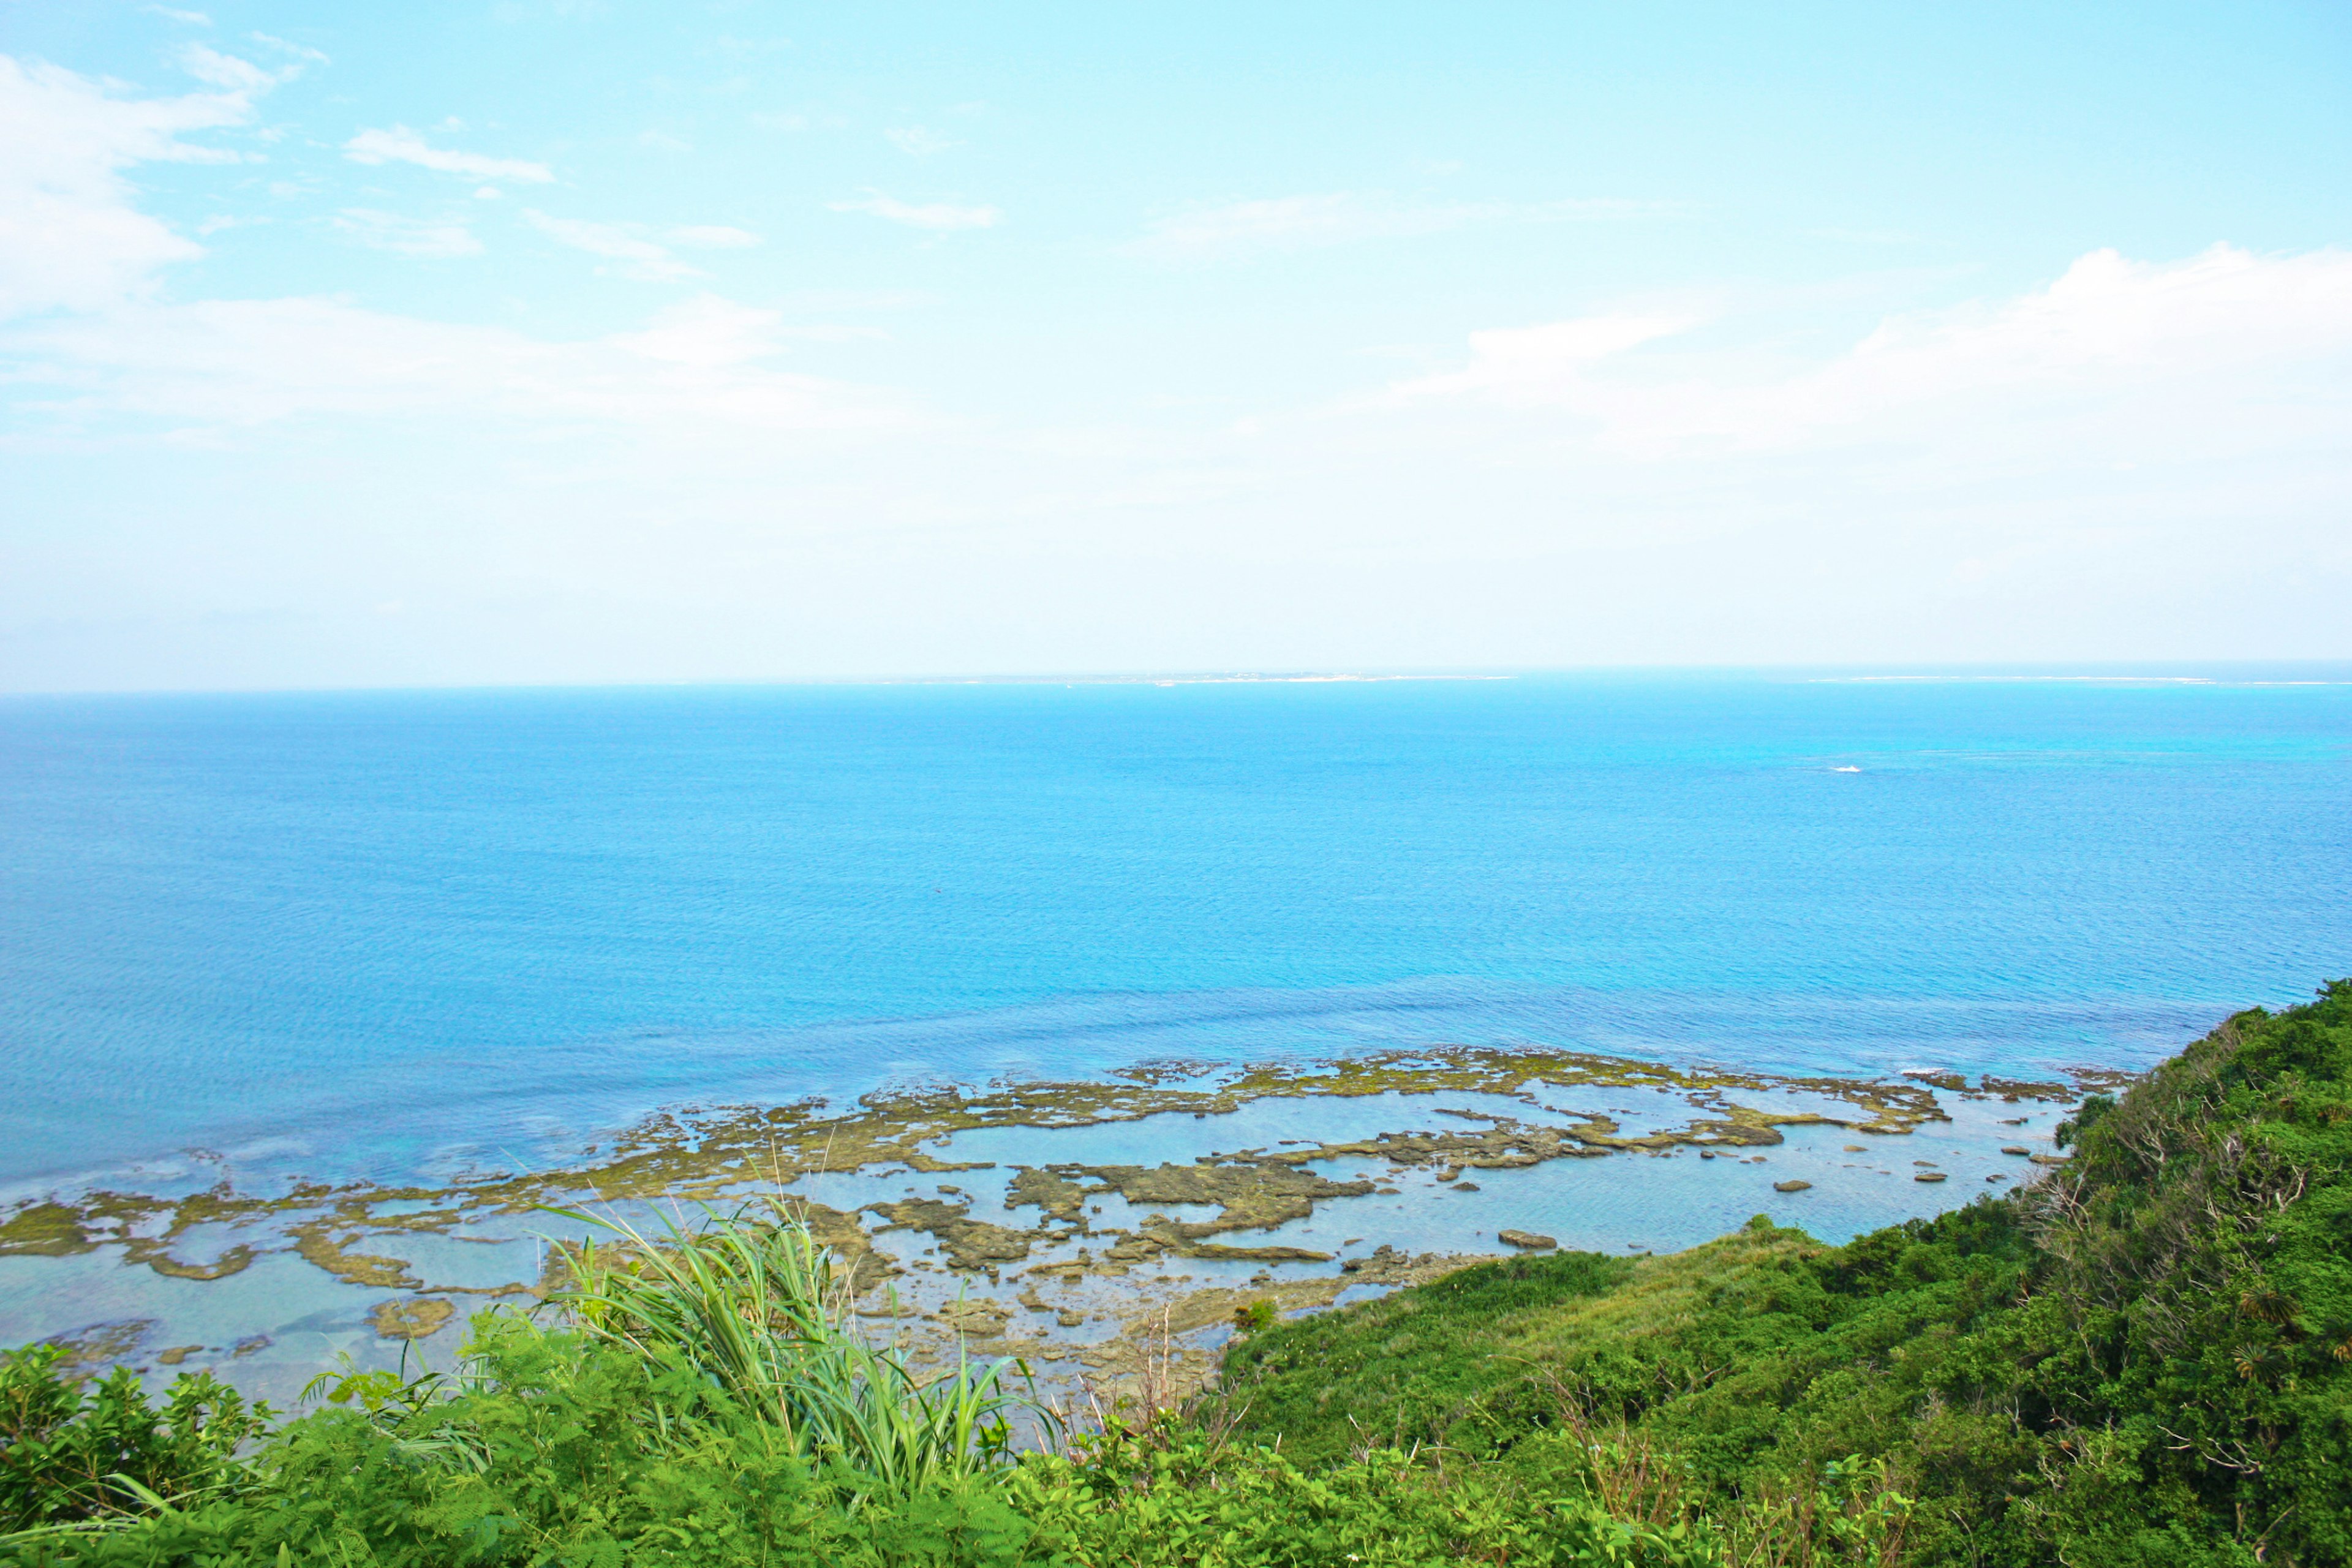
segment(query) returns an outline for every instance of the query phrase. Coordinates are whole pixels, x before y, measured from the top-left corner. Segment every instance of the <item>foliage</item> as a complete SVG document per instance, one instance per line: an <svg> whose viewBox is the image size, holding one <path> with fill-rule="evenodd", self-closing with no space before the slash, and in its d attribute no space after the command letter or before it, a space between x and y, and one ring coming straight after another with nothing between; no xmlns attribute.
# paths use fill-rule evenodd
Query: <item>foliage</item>
<svg viewBox="0 0 2352 1568"><path fill-rule="evenodd" d="M772 1424L747 1417L730 1397L694 1373L499 1312L481 1315L467 1375L438 1395L388 1399L375 1412L330 1407L289 1425L259 1453L238 1495L156 1514L123 1530L20 1542L23 1561L48 1563L367 1564L684 1563L698 1564L1012 1561L1029 1528L985 1482L948 1479L903 1498L881 1494L867 1477L837 1484L798 1454Z"/></svg>
<svg viewBox="0 0 2352 1568"><path fill-rule="evenodd" d="M856 1327L849 1277L833 1267L830 1253L799 1219L780 1205L719 1218L693 1232L675 1224L656 1240L621 1222L566 1214L622 1237L617 1257L586 1244L568 1249L572 1285L551 1300L589 1338L619 1347L652 1365L705 1379L786 1452L814 1464L842 1466L902 1495L948 1479L963 1479L1006 1454L1016 1413L1046 1420L1043 1408L1011 1393L1003 1383L1019 1363L961 1362L949 1374L923 1383L911 1373L901 1356L869 1341Z"/></svg>
<svg viewBox="0 0 2352 1568"><path fill-rule="evenodd" d="M1581 1456L1563 1448L1552 1470L1506 1475L1492 1468L1434 1470L1391 1449L1337 1465L1309 1468L1266 1447L1232 1447L1165 1415L1138 1430L1116 1425L1064 1456L1034 1456L1008 1475L1008 1498L1036 1524L1039 1556L1085 1565L1186 1564L1315 1568L1337 1564L1439 1565L1469 1563L1624 1568L1712 1568L1720 1559L1706 1528L1678 1521L1664 1527L1615 1517L1583 1486Z"/></svg>
<svg viewBox="0 0 2352 1568"><path fill-rule="evenodd" d="M1270 1450L1222 1446L1167 1417L982 1474L938 1476L910 1491L885 1490L868 1478L818 1468L703 1376L574 1333L552 1333L520 1317L484 1313L467 1375L436 1394L383 1399L375 1413L331 1407L290 1424L262 1451L239 1494L158 1513L110 1531L17 1539L20 1561L80 1568L164 1563L487 1567L492 1564L1445 1564L1466 1561L1622 1568L1701 1568L1717 1561L1703 1531L1618 1521L1577 1484L1573 1454L1537 1489L1517 1476L1432 1473L1392 1453L1311 1471Z"/></svg>
<svg viewBox="0 0 2352 1568"><path fill-rule="evenodd" d="M222 1484L234 1474L237 1447L268 1426L272 1414L267 1405L248 1405L236 1392L206 1373L183 1374L171 1385L161 1411L152 1408L137 1376L120 1367L87 1389L68 1374L65 1351L51 1344L0 1352L0 1533L70 1525L141 1511L159 1501L180 1502Z"/></svg>

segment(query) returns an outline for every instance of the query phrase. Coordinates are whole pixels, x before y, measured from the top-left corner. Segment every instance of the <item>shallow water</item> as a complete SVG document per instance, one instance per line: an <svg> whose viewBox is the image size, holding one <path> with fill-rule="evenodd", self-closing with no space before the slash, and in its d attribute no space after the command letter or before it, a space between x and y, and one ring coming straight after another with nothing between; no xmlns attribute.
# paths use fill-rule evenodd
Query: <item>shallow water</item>
<svg viewBox="0 0 2352 1568"><path fill-rule="evenodd" d="M2145 1066L2245 1004L2286 1005L2352 964L2352 684L2255 684L2352 676L2302 668L2211 684L1851 681L1785 676L1610 676L1466 683L892 687L0 700L0 1198L97 1179L142 1191L562 1165L654 1106L844 1097L894 1081L1087 1078L1150 1058L1293 1058L1409 1043L1534 1044L1738 1068L1870 1075L1929 1065L2033 1077L2067 1065ZM1406 1190L1384 1222L1397 1245L1451 1248L1505 1223L1606 1248L1681 1246L1767 1211L1831 1237L1986 1186L1965 1160L1937 1187L1847 1166L1832 1133L1795 1131L1766 1165L1622 1158L1485 1173L1476 1194ZM138 1310L141 1290L207 1290L90 1260L0 1259L0 1340ZM1095 1162L1176 1158L1192 1132L1153 1122L1053 1135ZM1217 1147L1270 1146L1307 1133L1273 1101L1225 1120ZM1643 1090L1546 1091L1552 1106L1670 1117L1683 1108ZM283 1299L351 1332L362 1305L322 1276ZM1326 1137L1371 1108L1322 1101L1312 1136ZM1794 1173L1815 1185L1784 1199L1769 1184Z"/></svg>
<svg viewBox="0 0 2352 1568"><path fill-rule="evenodd" d="M13 700L0 704L0 1180L57 1176L199 1144L248 1165L394 1173L559 1158L614 1120L664 1102L841 1093L892 1078L1085 1077L1146 1057L1243 1058L1418 1041L1564 1044L1612 1053L1831 1071L2145 1064L2244 1004L2292 1002L2352 960L2352 686L1861 682L1756 677L1587 677L1469 683L901 687Z"/></svg>
<svg viewBox="0 0 2352 1568"><path fill-rule="evenodd" d="M1465 1169L1459 1184L1438 1181L1438 1164L1402 1169L1381 1158L1330 1157L1310 1166L1337 1180L1373 1180L1374 1194L1320 1201L1307 1218L1213 1238L1242 1247L1288 1246L1329 1255L1323 1262L1162 1258L1067 1285L1045 1271L1101 1251L1154 1215L1188 1221L1214 1217L1216 1205L1137 1204L1107 1191L1086 1200L1089 1234L1036 1240L1027 1258L984 1274L954 1274L929 1234L880 1227L872 1239L905 1270L886 1289L915 1318L959 1298L999 1300L1014 1308L1015 1331L1078 1351L1105 1342L1148 1307L1197 1289L1317 1279L1381 1247L1446 1255L1503 1253L1502 1230L1534 1231L1567 1247L1622 1253L1676 1251L1734 1229L1759 1213L1832 1242L1907 1217L1932 1214L2032 1175L2028 1161L1997 1152L2003 1143L2046 1152L2063 1106L1942 1093L1946 1116L1902 1135L1869 1135L1834 1125L1787 1125L1781 1143L1702 1158L1695 1148L1559 1159L1520 1169ZM154 1372L166 1347L190 1347L180 1370L209 1369L282 1405L339 1355L360 1366L449 1367L472 1314L492 1298L460 1294L538 1279L545 1237L582 1234L582 1227L551 1213L492 1215L451 1234L372 1234L356 1251L397 1254L456 1314L424 1342L406 1346L377 1337L370 1312L408 1293L343 1282L283 1252L215 1283L167 1279L119 1264L112 1250L63 1259L0 1258L0 1320L17 1340L128 1326L121 1351L127 1363ZM1579 1103L1551 1113L1511 1097L1455 1092L1269 1100L1201 1119L1183 1112L1097 1127L971 1129L935 1142L932 1155L985 1166L924 1175L890 1163L790 1181L788 1193L849 1212L907 1196L963 1203L971 1218L1026 1230L1041 1213L1007 1205L1008 1185L1022 1164L1180 1163L1300 1142L1345 1141L1391 1131L1475 1129L1481 1123L1444 1111L1482 1111L1533 1122L1568 1122L1578 1109L1637 1110L1624 1131L1682 1126L1702 1110L1679 1095L1545 1087L1538 1098ZM1731 1094L1741 1104L1785 1115L1822 1110L1858 1121L1855 1108L1803 1091L1748 1090ZM588 1212L657 1232L667 1220L698 1221L694 1205L590 1203ZM268 1244L265 1233L209 1225L188 1232L173 1249L184 1260L204 1262L232 1243ZM1086 1321L1059 1322L1016 1300L1041 1289ZM1070 1361L1041 1371L1066 1385L1079 1364ZM1809 1190L1783 1194L1774 1182L1808 1181ZM1947 1173L1940 1184L1913 1179L1927 1167ZM1350 1285L1338 1299L1357 1300L1378 1288Z"/></svg>

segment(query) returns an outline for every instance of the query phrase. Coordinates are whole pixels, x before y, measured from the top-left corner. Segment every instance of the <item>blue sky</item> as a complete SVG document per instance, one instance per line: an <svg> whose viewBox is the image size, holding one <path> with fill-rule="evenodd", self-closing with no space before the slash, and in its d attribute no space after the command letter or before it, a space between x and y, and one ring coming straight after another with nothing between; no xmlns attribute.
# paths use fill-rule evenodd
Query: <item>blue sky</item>
<svg viewBox="0 0 2352 1568"><path fill-rule="evenodd" d="M771 679L1028 671L2327 658L2352 656L2352 14L2334 5L811 7L751 4L76 5L0 3L0 125L17 153L0 173L0 687L43 689Z"/></svg>

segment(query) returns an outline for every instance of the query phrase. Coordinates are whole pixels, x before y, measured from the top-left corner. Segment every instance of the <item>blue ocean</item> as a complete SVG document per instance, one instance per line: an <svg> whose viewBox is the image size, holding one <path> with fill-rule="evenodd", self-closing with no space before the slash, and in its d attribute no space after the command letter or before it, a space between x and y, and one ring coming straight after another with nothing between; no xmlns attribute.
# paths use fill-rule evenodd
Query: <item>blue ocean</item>
<svg viewBox="0 0 2352 1568"><path fill-rule="evenodd" d="M1833 1073L2144 1067L2242 1005L2291 1004L2352 966L2352 670L2303 667L2057 679L1771 674L1528 676L1490 679L857 686L9 700L0 705L0 1185L18 1192L195 1148L253 1168L390 1177L562 1156L654 1107L835 1096L910 1080L1088 1077L1139 1060L1311 1057L1407 1042L1569 1046L1643 1058Z"/></svg>

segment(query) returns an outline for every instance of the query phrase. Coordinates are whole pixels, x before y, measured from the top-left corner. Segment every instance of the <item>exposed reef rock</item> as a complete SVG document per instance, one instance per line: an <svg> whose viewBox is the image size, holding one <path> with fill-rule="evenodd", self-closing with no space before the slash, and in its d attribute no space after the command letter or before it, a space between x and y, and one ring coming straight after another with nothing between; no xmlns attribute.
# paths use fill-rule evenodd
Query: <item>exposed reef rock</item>
<svg viewBox="0 0 2352 1568"><path fill-rule="evenodd" d="M1002 1333L1013 1313L1001 1303L987 1300L960 1300L944 1304L932 1317L958 1334L973 1339L992 1339Z"/></svg>
<svg viewBox="0 0 2352 1568"><path fill-rule="evenodd" d="M455 1308L449 1300L435 1299L414 1299L382 1302L370 1311L370 1322L379 1338L413 1341L427 1338L443 1327L455 1314Z"/></svg>
<svg viewBox="0 0 2352 1568"><path fill-rule="evenodd" d="M544 1279L467 1287L432 1280L398 1243L404 1235L491 1242L517 1237L516 1219L557 1207L677 1200L724 1203L817 1173L902 1170L933 1176L992 1167L939 1158L942 1140L975 1129L1081 1127L1181 1112L1204 1120L1262 1100L1474 1094L1506 1097L1562 1119L1539 1122L1437 1104L1430 1109L1478 1127L1388 1131L1370 1138L1211 1155L1189 1164L1021 1166L1009 1176L1007 1205L1037 1211L1038 1226L1025 1230L971 1217L970 1202L913 1196L869 1206L884 1226L933 1236L951 1269L987 1273L1030 1258L1036 1245L1089 1235L1088 1199L1114 1192L1130 1205L1215 1205L1213 1217L1149 1215L1082 1268L1108 1275L1167 1256L1278 1262L1325 1262L1328 1255L1293 1246L1246 1247L1225 1237L1306 1218L1321 1204L1398 1190L1381 1181L1335 1178L1307 1167L1325 1161L1385 1160L1391 1174L1435 1168L1460 1191L1476 1191L1465 1173L1633 1152L1664 1154L1688 1144L1707 1154L1777 1144L1785 1126L1829 1122L1860 1133L1899 1134L1943 1115L1936 1091L2057 1102L2125 1081L2125 1075L2079 1072L2073 1086L1986 1079L1977 1091L1951 1073L1926 1081L1836 1079L1701 1070L1561 1051L1451 1047L1392 1049L1335 1060L1230 1068L1171 1062L1123 1069L1096 1083L1018 1083L866 1096L845 1113L818 1101L667 1111L649 1118L569 1169L482 1175L438 1186L300 1183L277 1196L239 1194L226 1184L175 1196L106 1191L47 1194L0 1214L0 1256L62 1258L106 1247L169 1279L225 1279L272 1252L290 1252L348 1285L420 1295L491 1297L544 1290ZM1606 1114L1549 1110L1547 1089L1600 1086L1680 1098L1690 1118L1681 1126L1630 1136ZM898 1268L872 1246L857 1215L807 1204L810 1224L852 1266L861 1292ZM1853 1108L1842 1116L1764 1110L1730 1097L1799 1090ZM214 1248L209 1262L189 1258L201 1230Z"/></svg>
<svg viewBox="0 0 2352 1568"><path fill-rule="evenodd" d="M879 1230L914 1229L934 1236L947 1251L953 1268L982 1270L994 1265L1025 1259L1030 1253L1034 1234L969 1218L969 1205L953 1205L932 1199L908 1199L870 1205L867 1211L881 1215L889 1222Z"/></svg>

